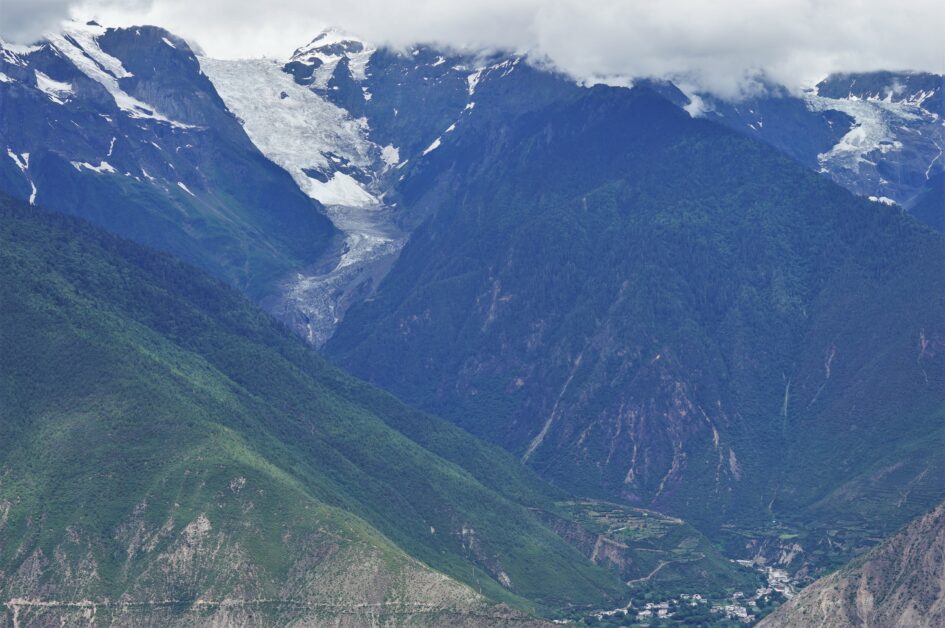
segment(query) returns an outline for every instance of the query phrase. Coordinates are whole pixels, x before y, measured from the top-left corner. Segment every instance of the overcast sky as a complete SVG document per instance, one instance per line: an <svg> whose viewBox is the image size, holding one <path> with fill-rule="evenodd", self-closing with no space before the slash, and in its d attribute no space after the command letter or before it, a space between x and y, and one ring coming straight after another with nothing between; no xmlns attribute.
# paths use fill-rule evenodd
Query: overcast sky
<svg viewBox="0 0 945 628"><path fill-rule="evenodd" d="M341 0L0 0L0 36L21 44L35 39L67 18L96 19L104 25L158 24L201 46L207 55L224 58L263 56L285 57L329 24L373 42L403 46L420 41L460 47L495 47L536 52L579 79L619 81L644 76L667 77L726 96L736 95L752 83L745 79L762 71L775 80L792 87L807 85L833 71L860 71L877 69L945 71L945 0Z"/></svg>

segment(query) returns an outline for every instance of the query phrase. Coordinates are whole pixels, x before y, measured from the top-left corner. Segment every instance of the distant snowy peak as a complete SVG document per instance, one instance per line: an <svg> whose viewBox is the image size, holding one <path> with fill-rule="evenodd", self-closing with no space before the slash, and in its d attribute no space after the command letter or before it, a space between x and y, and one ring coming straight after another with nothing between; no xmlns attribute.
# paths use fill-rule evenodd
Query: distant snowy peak
<svg viewBox="0 0 945 628"><path fill-rule="evenodd" d="M341 57L364 52L374 48L360 39L346 34L334 29L326 29L313 38L308 44L297 49L292 56L292 60L307 60L318 59L324 62L337 59Z"/></svg>
<svg viewBox="0 0 945 628"><path fill-rule="evenodd" d="M298 83L320 91L337 90L338 82L364 83L368 77L368 68L380 48L359 38L335 29L328 29L318 34L312 41L296 50L285 65L284 70L293 76ZM474 89L481 70L500 68L508 71L522 56L492 51L459 52L440 49L435 46L418 43L404 50L380 47L384 53L406 59L416 74L426 76L426 80L435 80L436 76L456 73L468 77L470 94ZM370 100L372 94L364 93L364 100ZM404 75L404 79L410 81L410 76Z"/></svg>
<svg viewBox="0 0 945 628"><path fill-rule="evenodd" d="M9 191L30 199L55 206L60 199L55 196L67 185L42 185L43 180L58 181L77 174L80 179L122 177L124 186L140 185L149 188L149 193L172 196L178 193L174 183L186 178L192 189L200 189L200 173L188 167L187 152L202 129L174 118L143 99L158 99L165 105L174 100L166 98L151 83L141 89L146 80L128 69L138 69L132 51L121 42L130 40L135 51L148 56L148 65L156 74L162 60L149 53L154 41L170 34L158 28L106 29L96 23L67 23L60 32L47 34L43 41L29 47L0 41L0 102L4 103L0 132L0 153L6 152L17 166L17 181ZM168 49L175 58L171 65L180 72L180 58L190 54L187 50ZM65 164L72 164L65 174L56 169ZM192 84L180 91L195 94Z"/></svg>
<svg viewBox="0 0 945 628"><path fill-rule="evenodd" d="M328 29L318 34L310 43L297 49L284 68L294 76L297 82L319 89L326 89L339 64L345 63L352 79L356 81L364 81L366 74L366 67L376 48L361 40L333 29Z"/></svg>
<svg viewBox="0 0 945 628"><path fill-rule="evenodd" d="M325 30L298 49L281 68L297 84L345 111L353 120L364 120L366 137L378 147L389 147L385 154L381 148L382 169L373 173L381 178L390 178L393 169L430 152L446 142L446 134L456 128L461 118L471 116L480 84L511 74L522 57L491 51L455 51L428 44L416 44L406 48L377 47L361 39L337 30Z"/></svg>
<svg viewBox="0 0 945 628"><path fill-rule="evenodd" d="M870 198L890 199L908 208L922 194L926 186L944 168L945 132L941 119L945 109L943 103L942 76L924 73L873 72L864 74L836 74L819 83L814 91L804 96L810 111L839 111L851 117L854 123L833 147L818 156L821 169L841 184L859 194Z"/></svg>
<svg viewBox="0 0 945 628"><path fill-rule="evenodd" d="M26 46L9 43L0 38L0 62L14 66L25 67L28 65L27 57L31 54L41 49L40 45L30 46Z"/></svg>
<svg viewBox="0 0 945 628"><path fill-rule="evenodd" d="M891 103L904 103L920 107L939 116L945 116L945 91L943 87L945 76L931 73L878 71L866 73L839 73L831 75L817 85L815 89L816 94L824 98L879 101Z"/></svg>
<svg viewBox="0 0 945 628"><path fill-rule="evenodd" d="M40 44L29 46L21 46L0 41L0 70L5 78L2 82L20 84L33 87L44 94L53 102L63 106L75 92L77 81L89 80L101 86L111 98L118 109L130 118L147 119L180 128L189 128L189 125L165 115L154 106L131 95L121 82L135 76L124 67L121 60L105 51L101 42L110 32L115 33L115 29L107 29L94 22L67 22L60 32L48 33ZM38 64L42 69L27 70Z"/></svg>
<svg viewBox="0 0 945 628"><path fill-rule="evenodd" d="M120 79L130 78L134 75L125 69L121 61L105 52L99 43L99 39L106 34L106 29L93 22L85 24L69 23L61 33L47 35L47 40L59 53L70 61L75 67L89 78L103 86L112 97L119 109L133 118L148 118L180 127L189 126L169 118L157 111L155 107L129 95L119 84Z"/></svg>
<svg viewBox="0 0 945 628"><path fill-rule="evenodd" d="M773 145L858 195L884 202L889 199L909 211L945 169L945 135L942 76L928 73L883 71L866 73L831 75L806 92L796 95L781 87L766 84L762 93L737 102L724 101L707 94L699 94L700 113L740 132Z"/></svg>

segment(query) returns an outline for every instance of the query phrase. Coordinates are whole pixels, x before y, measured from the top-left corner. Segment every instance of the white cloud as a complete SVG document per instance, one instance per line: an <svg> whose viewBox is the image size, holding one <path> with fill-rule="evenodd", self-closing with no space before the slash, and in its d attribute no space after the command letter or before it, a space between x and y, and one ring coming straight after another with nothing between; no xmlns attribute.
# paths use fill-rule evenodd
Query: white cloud
<svg viewBox="0 0 945 628"><path fill-rule="evenodd" d="M0 36L9 41L20 43L29 43L36 39L43 33L57 25L68 12L73 2L69 0L33 0L29 1L5 0L0 3Z"/></svg>
<svg viewBox="0 0 945 628"><path fill-rule="evenodd" d="M45 6L43 21L55 9L86 19L94 16L107 25L158 24L199 43L209 55L225 58L266 55L284 57L328 23L375 42L402 46L421 41L461 47L497 47L538 52L566 72L583 79L616 79L649 76L673 78L729 97L745 91L759 71L788 86L800 86L834 71L862 71L876 69L945 71L945 4L939 0L574 0L357 0L351 3L334 0L79 0L72 1L4 0L0 32L11 39L26 31L32 7Z"/></svg>

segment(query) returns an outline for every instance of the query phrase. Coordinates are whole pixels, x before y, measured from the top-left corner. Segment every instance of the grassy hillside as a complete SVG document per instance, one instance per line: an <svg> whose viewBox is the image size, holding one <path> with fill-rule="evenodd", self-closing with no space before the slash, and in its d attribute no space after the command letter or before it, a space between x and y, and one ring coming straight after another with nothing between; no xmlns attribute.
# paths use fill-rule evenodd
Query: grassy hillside
<svg viewBox="0 0 945 628"><path fill-rule="evenodd" d="M522 616L493 606L497 601L525 611L544 613L563 606L600 606L626 596L624 585L542 524L536 512L556 510L557 495L507 455L440 421L416 412L332 368L233 290L176 260L104 234L77 221L4 200L0 204L0 352L2 356L0 424L0 595L22 619L49 613L100 613L123 623L139 611L160 622L200 616L283 619L319 615L362 623L366 613L384 620L399 617L430 623L486 617L488 622L522 620Z"/></svg>

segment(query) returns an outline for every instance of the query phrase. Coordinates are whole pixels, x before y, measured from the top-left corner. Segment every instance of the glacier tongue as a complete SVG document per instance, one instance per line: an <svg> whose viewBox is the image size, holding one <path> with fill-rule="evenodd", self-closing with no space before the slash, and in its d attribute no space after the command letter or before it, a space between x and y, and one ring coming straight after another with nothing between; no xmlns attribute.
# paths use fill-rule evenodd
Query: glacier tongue
<svg viewBox="0 0 945 628"><path fill-rule="evenodd" d="M372 208L336 206L326 207L326 214L345 235L344 251L329 271L297 275L287 288L283 300L287 310L295 313L296 319L292 321L294 327L302 331L308 341L316 346L320 346L329 339L349 306L377 285L395 260L406 241L405 234L395 226L390 216L390 208L378 206Z"/></svg>

